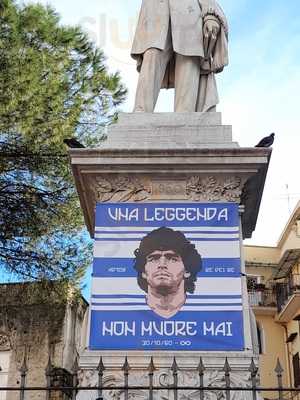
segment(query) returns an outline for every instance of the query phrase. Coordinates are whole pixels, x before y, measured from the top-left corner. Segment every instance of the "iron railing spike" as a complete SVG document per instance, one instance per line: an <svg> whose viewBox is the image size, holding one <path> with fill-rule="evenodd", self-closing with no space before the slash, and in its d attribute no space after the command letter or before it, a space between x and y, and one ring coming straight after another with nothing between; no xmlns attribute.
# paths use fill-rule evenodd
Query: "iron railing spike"
<svg viewBox="0 0 300 400"><path fill-rule="evenodd" d="M257 375L258 369L255 363L253 358L252 357L251 363L249 368L249 372L250 372L252 377L255 377Z"/></svg>
<svg viewBox="0 0 300 400"><path fill-rule="evenodd" d="M226 400L230 400L230 385L231 381L230 376L231 368L228 361L228 358L226 357L224 366L223 370L225 375L225 383L226 387L225 388L225 398Z"/></svg>
<svg viewBox="0 0 300 400"><path fill-rule="evenodd" d="M102 355L99 360L99 363L97 367L98 373L98 396L97 400L102 400L103 398L102 392L103 388L103 375L105 368L102 357Z"/></svg>
<svg viewBox="0 0 300 400"><path fill-rule="evenodd" d="M178 365L176 360L176 356L175 358L174 356L172 365L171 367L171 371L174 373L172 374L176 374L178 371L179 370Z"/></svg>
<svg viewBox="0 0 300 400"><path fill-rule="evenodd" d="M281 389L283 386L283 379L282 375L284 371L281 365L279 358L277 360L277 364L275 370L275 371L277 375L278 384L278 388ZM279 400L283 400L283 393L280 389L278 392L278 398Z"/></svg>
<svg viewBox="0 0 300 400"><path fill-rule="evenodd" d="M200 391L199 392L200 396L200 400L204 400L204 392L203 388L204 384L204 377L205 367L203 362L202 357L200 357L199 362L199 364L197 368L199 376L199 387Z"/></svg>
<svg viewBox="0 0 300 400"><path fill-rule="evenodd" d="M51 374L51 373L53 369L51 358L50 354L49 353L48 362L45 370L46 376L52 375Z"/></svg>
<svg viewBox="0 0 300 400"><path fill-rule="evenodd" d="M277 358L277 362L275 370L274 370L278 376L281 376L284 371L284 370L281 365L280 360L281 359Z"/></svg>
<svg viewBox="0 0 300 400"><path fill-rule="evenodd" d="M72 371L73 375L77 374L79 369L78 357L76 355L76 357L73 364Z"/></svg>
<svg viewBox="0 0 300 400"><path fill-rule="evenodd" d="M150 361L148 368L149 384L149 400L153 400L153 382L155 367L152 355Z"/></svg>
<svg viewBox="0 0 300 400"><path fill-rule="evenodd" d="M228 361L228 358L226 357L224 366L223 371L226 373L224 374L229 374L231 372L231 368Z"/></svg>
<svg viewBox="0 0 300 400"><path fill-rule="evenodd" d="M28 371L26 360L27 356L26 355L26 350L24 353L22 364L19 370L21 374L22 375L26 375L26 374Z"/></svg>
<svg viewBox="0 0 300 400"><path fill-rule="evenodd" d="M154 373L155 369L156 369L154 363L152 355L150 361L148 368L148 372L152 374Z"/></svg>
<svg viewBox="0 0 300 400"><path fill-rule="evenodd" d="M75 358L72 370L72 383L73 387L72 392L72 400L76 400L76 396L77 392L76 389L75 389L78 384L78 375L79 367L78 358L76 355L76 358Z"/></svg>
<svg viewBox="0 0 300 400"><path fill-rule="evenodd" d="M178 365L176 359L176 357L174 357L173 362L171 368L172 374L173 372L173 377L174 381L173 383L174 389L174 393L173 398L174 400L178 400L178 389L177 391L178 383L178 369L179 371Z"/></svg>
<svg viewBox="0 0 300 400"><path fill-rule="evenodd" d="M129 374L130 366L126 355L124 364L122 368L122 369L124 372L124 384L125 388L124 395L124 400L128 400L129 398L128 386L129 380Z"/></svg>
<svg viewBox="0 0 300 400"><path fill-rule="evenodd" d="M51 385L51 377L53 370L52 362L51 360L51 356L49 352L48 362L45 370L46 382L47 387L50 387ZM46 400L50 400L51 392L50 388L49 391L47 388L46 395Z"/></svg>
<svg viewBox="0 0 300 400"><path fill-rule="evenodd" d="M197 372L198 370L199 374L203 374L204 373L206 368L205 367L201 356L199 362L197 369Z"/></svg>
<svg viewBox="0 0 300 400"><path fill-rule="evenodd" d="M20 368L21 377L20 388L20 394L19 398L20 400L24 400L25 398L25 393L24 389L26 384L26 377L28 369L27 366L26 362L27 352L25 347L25 350L22 364Z"/></svg>
<svg viewBox="0 0 300 400"><path fill-rule="evenodd" d="M125 374L129 372L130 368L130 366L126 355L125 359L124 364L122 368L122 370L123 370Z"/></svg>
<svg viewBox="0 0 300 400"><path fill-rule="evenodd" d="M104 372L105 368L102 357L101 355L99 362L98 367L97 365L98 374L102 374Z"/></svg>
<svg viewBox="0 0 300 400"><path fill-rule="evenodd" d="M250 373L251 373L252 391L252 400L257 400L257 393L256 389L257 383L256 377L257 375L258 369L255 364L254 360L252 357L251 363L249 369Z"/></svg>

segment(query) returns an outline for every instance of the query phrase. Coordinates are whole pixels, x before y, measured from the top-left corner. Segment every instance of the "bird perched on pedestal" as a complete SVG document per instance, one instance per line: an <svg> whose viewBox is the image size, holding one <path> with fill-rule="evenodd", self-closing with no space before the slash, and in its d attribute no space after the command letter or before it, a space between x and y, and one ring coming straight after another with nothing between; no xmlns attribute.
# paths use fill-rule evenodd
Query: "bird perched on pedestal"
<svg viewBox="0 0 300 400"><path fill-rule="evenodd" d="M70 148L85 148L85 146L83 145L78 141L74 138L69 138L71 139L64 139L63 142Z"/></svg>
<svg viewBox="0 0 300 400"><path fill-rule="evenodd" d="M272 133L268 136L263 138L255 147L268 147L272 146L272 145L274 142L275 133Z"/></svg>

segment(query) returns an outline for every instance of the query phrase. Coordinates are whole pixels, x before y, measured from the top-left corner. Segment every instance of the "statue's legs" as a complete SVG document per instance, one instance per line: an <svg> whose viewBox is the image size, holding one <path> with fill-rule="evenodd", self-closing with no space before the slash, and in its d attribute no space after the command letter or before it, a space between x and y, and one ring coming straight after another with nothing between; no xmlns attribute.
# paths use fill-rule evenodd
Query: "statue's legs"
<svg viewBox="0 0 300 400"><path fill-rule="evenodd" d="M134 112L153 112L155 107L166 69L172 55L173 51L170 44L164 51L154 48L148 49L144 54L136 94ZM176 53L175 80L175 112L195 112L197 107L197 101L199 89L200 73L200 62L199 57L183 56Z"/></svg>
<svg viewBox="0 0 300 400"><path fill-rule="evenodd" d="M144 53L136 94L134 112L145 112L152 113L154 110L159 93L167 66L172 54L172 50L169 44L165 50L161 50L154 48L149 49Z"/></svg>
<svg viewBox="0 0 300 400"><path fill-rule="evenodd" d="M176 53L175 80L175 112L195 112L197 107L197 102L199 89L200 73L200 61L199 57L185 56Z"/></svg>

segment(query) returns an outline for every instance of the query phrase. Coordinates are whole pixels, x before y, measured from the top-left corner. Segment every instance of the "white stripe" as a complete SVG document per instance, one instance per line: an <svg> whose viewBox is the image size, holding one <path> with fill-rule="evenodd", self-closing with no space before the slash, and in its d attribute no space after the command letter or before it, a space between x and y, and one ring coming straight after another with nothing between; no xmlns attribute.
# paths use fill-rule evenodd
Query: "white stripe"
<svg viewBox="0 0 300 400"><path fill-rule="evenodd" d="M146 303L144 298L137 299L135 298L127 298L123 297L125 298L92 298L91 302L99 304L106 303L120 304L125 303L132 303L133 305L137 303Z"/></svg>
<svg viewBox="0 0 300 400"><path fill-rule="evenodd" d="M136 238L141 239L146 236L146 233L137 233L139 234L133 233L120 234L117 232L113 233L107 233L103 234L97 233L95 234L95 238L104 239L111 239L109 238L117 239L121 239L119 240L125 239ZM238 233L228 234L221 234L223 233L217 234L218 233L212 234L200 234L194 233L196 234L185 234L186 239L194 239L192 238L200 239L204 238L213 239L228 239L233 238L231 239L236 239L240 238Z"/></svg>
<svg viewBox="0 0 300 400"><path fill-rule="evenodd" d="M188 298L185 303L186 305L198 303L202 304L209 303L220 304L225 303L240 304L242 300L240 299L242 298L226 298L222 299L218 298L202 299L194 299Z"/></svg>
<svg viewBox="0 0 300 400"><path fill-rule="evenodd" d="M112 295L117 293L120 295L146 295L138 286L136 278L131 277L123 278L101 278L92 278L92 289L91 293L94 295ZM241 278L224 277L222 278L199 278L195 284L196 288L194 294L197 295L225 296L236 295L241 295L242 291L241 286Z"/></svg>
<svg viewBox="0 0 300 400"><path fill-rule="evenodd" d="M150 309L147 305L133 306L135 305L129 306L121 306L123 305L115 306L96 305L92 305L91 308L92 310L111 311L135 311L146 310L150 310Z"/></svg>
<svg viewBox="0 0 300 400"><path fill-rule="evenodd" d="M235 232L239 231L239 226L229 227L197 226L180 226L176 227L170 227L174 230L185 231L198 231L217 232L221 232L226 231L231 232ZM97 226L94 231L110 231L108 232L115 231L129 231L127 232L134 231L150 232L153 230L160 228L161 226L152 227L146 226L142 226L144 227L139 226L135 227L136 226L124 226L108 227L110 226L101 227Z"/></svg>
<svg viewBox="0 0 300 400"><path fill-rule="evenodd" d="M222 306L219 305L215 306L194 306L192 307L188 306L184 306L180 309L183 311L242 311L243 307L241 305L237 306Z"/></svg>
<svg viewBox="0 0 300 400"><path fill-rule="evenodd" d="M92 298L92 303L103 304L110 303L115 304L132 303L133 305L139 303L145 303L145 299L141 298L139 299L133 298L129 298L123 297L125 298ZM241 299L213 299L215 298L207 299L192 299L188 298L185 303L186 305L193 304L208 304L212 303L217 304L229 303L234 304L239 304L241 303Z"/></svg>
<svg viewBox="0 0 300 400"><path fill-rule="evenodd" d="M217 305L219 306L193 306L195 307L188 306L184 306L179 310L182 311L242 311L242 306L221 306ZM116 306L93 305L92 305L91 309L93 310L100 311L148 311L151 309L147 306L120 306L122 305Z"/></svg>
<svg viewBox="0 0 300 400"><path fill-rule="evenodd" d="M199 241L194 242L196 248L203 258L240 258L240 241L207 241L203 242ZM140 241L130 241L126 242L112 241L94 241L94 257L123 258L127 258L134 257L134 250L138 248L140 244Z"/></svg>

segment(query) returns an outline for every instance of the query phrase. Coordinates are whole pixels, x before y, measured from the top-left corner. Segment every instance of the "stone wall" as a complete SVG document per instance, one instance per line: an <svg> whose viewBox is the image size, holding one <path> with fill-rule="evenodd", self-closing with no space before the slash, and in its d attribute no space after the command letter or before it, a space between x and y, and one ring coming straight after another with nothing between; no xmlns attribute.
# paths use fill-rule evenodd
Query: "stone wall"
<svg viewBox="0 0 300 400"><path fill-rule="evenodd" d="M52 288L40 286L36 284L8 284L0 286L0 351L11 351L10 356L8 375L8 386L20 386L20 368L25 359L28 370L26 381L26 386L45 386L46 382L45 371L50 356L52 366L64 368L70 371L79 351L79 344L81 328L87 305L83 298L58 300L59 293L54 286ZM32 400L46 398L45 392L32 392L26 396ZM7 400L14 400L19 398L17 393L7 393Z"/></svg>

